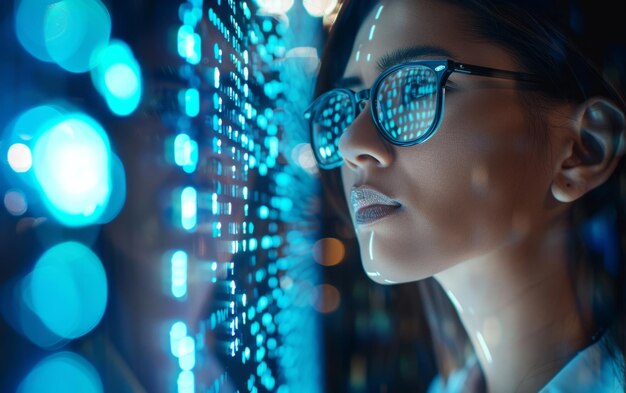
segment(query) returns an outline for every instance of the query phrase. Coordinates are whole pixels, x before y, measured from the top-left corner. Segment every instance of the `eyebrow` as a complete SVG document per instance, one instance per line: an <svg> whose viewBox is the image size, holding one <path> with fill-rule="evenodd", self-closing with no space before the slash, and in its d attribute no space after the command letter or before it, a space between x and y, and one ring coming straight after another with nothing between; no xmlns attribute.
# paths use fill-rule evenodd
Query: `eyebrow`
<svg viewBox="0 0 626 393"><path fill-rule="evenodd" d="M448 58L454 58L454 56L448 51L440 47L434 46L414 46L416 47L403 48L395 50L382 56L377 62L377 67L380 72L395 65L410 61L420 57L429 56L440 56Z"/></svg>
<svg viewBox="0 0 626 393"><path fill-rule="evenodd" d="M379 73L395 65L414 60L421 57L430 56L439 56L447 58L454 59L454 56L448 51L440 47L434 46L417 46L398 49L384 55L377 61L377 66ZM363 84L361 78L357 76L350 76L339 80L333 86L341 88L347 87L351 87Z"/></svg>

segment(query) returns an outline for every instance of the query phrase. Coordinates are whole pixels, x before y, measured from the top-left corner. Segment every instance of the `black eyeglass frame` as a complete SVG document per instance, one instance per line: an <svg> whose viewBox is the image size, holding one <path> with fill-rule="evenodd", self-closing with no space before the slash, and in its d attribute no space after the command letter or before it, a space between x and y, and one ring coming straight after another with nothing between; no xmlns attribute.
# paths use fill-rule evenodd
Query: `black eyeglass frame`
<svg viewBox="0 0 626 393"><path fill-rule="evenodd" d="M544 79L532 74L498 69L456 62L449 59L440 60L419 60L407 62L390 67L381 73L373 83L371 87L356 92L347 88L335 88L319 96L312 103L305 111L304 115L309 121L309 131L311 143L313 144L313 115L319 104L325 98L338 92L345 92L350 98L354 112L354 120L362 110L361 103L369 99L371 116L380 135L391 144L398 146L411 146L422 143L431 138L439 127L443 117L443 109L445 90L445 85L450 75L455 72L466 74L488 77L508 79L529 83L545 83ZM382 82L387 76L401 69L414 66L424 66L434 71L437 77L437 93L436 108L433 122L429 129L416 139L411 141L396 141L382 125L376 114L379 105L378 100L369 98L375 97ZM343 161L342 157L336 162L324 164L317 150L313 145L314 155L319 168L329 170L339 167Z"/></svg>

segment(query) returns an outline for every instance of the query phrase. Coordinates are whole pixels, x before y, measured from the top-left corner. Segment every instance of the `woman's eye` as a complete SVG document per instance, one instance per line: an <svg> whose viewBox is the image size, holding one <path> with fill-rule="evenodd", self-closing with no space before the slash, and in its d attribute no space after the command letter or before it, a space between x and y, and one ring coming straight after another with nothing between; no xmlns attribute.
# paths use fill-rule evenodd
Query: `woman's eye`
<svg viewBox="0 0 626 393"><path fill-rule="evenodd" d="M403 101L405 105L408 103L418 100L423 97L428 95L434 93L434 88L430 86L428 82L422 81L415 81L405 85L403 97Z"/></svg>

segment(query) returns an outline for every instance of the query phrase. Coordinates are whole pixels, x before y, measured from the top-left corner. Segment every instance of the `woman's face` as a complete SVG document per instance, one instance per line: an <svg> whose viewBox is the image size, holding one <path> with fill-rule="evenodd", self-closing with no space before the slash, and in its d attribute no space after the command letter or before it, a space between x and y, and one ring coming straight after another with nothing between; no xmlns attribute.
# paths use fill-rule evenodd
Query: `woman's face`
<svg viewBox="0 0 626 393"><path fill-rule="evenodd" d="M408 282L431 276L469 259L487 254L524 237L545 223L553 200L550 193L551 173L547 148L537 141L538 130L533 130L529 108L522 100L522 92L509 80L453 73L448 82L456 88L446 91L443 120L436 134L423 144L407 147L393 146L379 135L370 115L369 103L341 137L339 147L344 159L341 171L345 195L355 227L365 271L373 280L383 283ZM359 30L344 77L359 81L348 87L356 91L370 87L380 72L377 61L397 50L418 47L435 47L448 52L454 61L507 70L522 71L505 50L495 44L475 38L466 31L469 16L462 10L441 2L397 0L382 2L374 8ZM382 218L366 224L357 224L352 200L360 195L352 191L355 186L373 189L396 201L401 205ZM419 56L414 59L440 59L445 56L435 54Z"/></svg>

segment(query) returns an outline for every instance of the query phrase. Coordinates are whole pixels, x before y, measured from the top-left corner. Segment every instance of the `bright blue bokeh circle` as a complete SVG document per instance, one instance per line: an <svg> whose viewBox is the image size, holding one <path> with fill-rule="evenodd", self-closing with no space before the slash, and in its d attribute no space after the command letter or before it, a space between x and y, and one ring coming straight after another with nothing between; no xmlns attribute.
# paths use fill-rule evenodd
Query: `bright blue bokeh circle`
<svg viewBox="0 0 626 393"><path fill-rule="evenodd" d="M94 57L98 50L106 46L109 42L111 30L111 17L106 7L98 0L22 0L18 5L15 15L15 27L18 40L26 50L39 60L56 63L67 71L78 73L88 71L96 65Z"/></svg>
<svg viewBox="0 0 626 393"><path fill-rule="evenodd" d="M103 389L101 380L97 372L92 365L80 356L71 352L64 351L49 356L40 361L24 379L17 390L17 393L102 393Z"/></svg>
<svg viewBox="0 0 626 393"><path fill-rule="evenodd" d="M48 329L60 337L72 339L82 336L92 330L100 321L105 311L108 293L106 273L98 257L88 248L80 243L74 242L66 242L54 246L42 255L29 276L25 289L34 313L38 316Z"/></svg>
<svg viewBox="0 0 626 393"><path fill-rule="evenodd" d="M33 149L33 169L43 202L53 216L64 225L74 227L95 224L106 210L112 191L111 175L112 161L109 139L101 125L88 116L76 112L60 118L36 138Z"/></svg>

